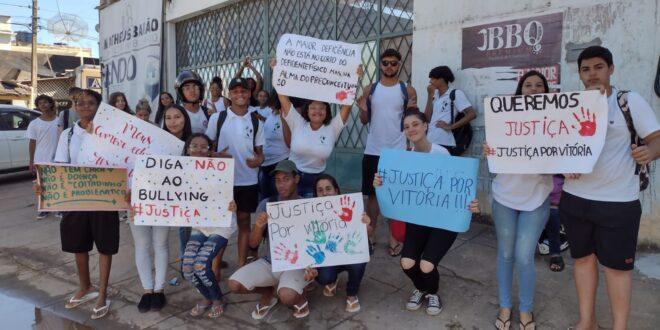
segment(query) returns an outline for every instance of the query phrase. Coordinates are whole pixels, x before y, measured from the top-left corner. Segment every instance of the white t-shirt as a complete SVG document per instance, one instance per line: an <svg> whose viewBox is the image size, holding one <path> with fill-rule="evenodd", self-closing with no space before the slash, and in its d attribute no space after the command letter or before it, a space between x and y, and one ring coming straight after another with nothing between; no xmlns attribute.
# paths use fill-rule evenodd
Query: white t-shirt
<svg viewBox="0 0 660 330"><path fill-rule="evenodd" d="M492 194L494 199L499 203L511 209L522 211L532 211L542 205L548 197L553 188L552 175L528 174L497 174L493 180L492 185Z"/></svg>
<svg viewBox="0 0 660 330"><path fill-rule="evenodd" d="M78 122L73 126L61 132L58 143L54 161L60 163L64 163L77 164L77 156L83 141L89 134L87 131L79 126ZM69 143L69 132L73 130L71 137L70 146Z"/></svg>
<svg viewBox="0 0 660 330"><path fill-rule="evenodd" d="M272 113L272 109L269 107L267 107L261 108L257 106L255 107L250 106L252 107L249 107L249 111L255 111L260 115L265 118L271 114Z"/></svg>
<svg viewBox="0 0 660 330"><path fill-rule="evenodd" d="M576 180L566 179L563 190L573 195L590 200L602 201L627 202L637 200L639 196L639 177L634 174L635 164L631 154L631 138L626 122L619 107L617 97L618 89L612 88L612 93L608 98L608 126L605 144L592 172L588 174L583 174ZM629 108L637 134L643 138L659 130L660 126L654 111L646 101L638 94L634 92L628 92L627 99Z"/></svg>
<svg viewBox="0 0 660 330"><path fill-rule="evenodd" d="M450 92L455 89L448 89L441 97L436 89L433 101L433 112L430 120L428 132L428 139L434 143L446 146L455 146L455 140L451 131L436 127L436 122L441 121L451 124L451 107ZM454 104L455 108L454 112L454 116L472 106L463 92L460 90L456 90Z"/></svg>
<svg viewBox="0 0 660 330"><path fill-rule="evenodd" d="M265 142L262 123L259 121L256 137L254 135L251 116L248 111L244 116L237 116L229 107L227 111L227 116L221 128L220 136L217 142L217 151L221 151L228 147L228 153L233 156L235 162L234 175L235 173L234 186L248 186L258 184L258 168L251 168L247 166L246 159L254 157L254 146L263 146ZM217 125L219 113L215 113L210 118L208 127L205 134L214 140L217 133Z"/></svg>
<svg viewBox="0 0 660 330"><path fill-rule="evenodd" d="M36 140L36 146L34 154L34 163L45 163L53 161L57 147L59 135L58 132L58 117L50 121L45 121L40 118L38 118L30 122L26 132L26 138L32 140Z"/></svg>
<svg viewBox="0 0 660 330"><path fill-rule="evenodd" d="M435 154L450 155L449 151L444 147L440 145L432 143L431 150L428 152L431 154ZM415 151L414 147L414 145L412 150Z"/></svg>
<svg viewBox="0 0 660 330"><path fill-rule="evenodd" d="M318 130L312 130L310 123L305 120L292 105L285 119L291 130L291 151L289 159L295 163L299 171L316 174L324 171L326 167L326 163L345 124L342 120L340 114L337 114L331 121L329 125L322 125Z"/></svg>
<svg viewBox="0 0 660 330"><path fill-rule="evenodd" d="M231 225L228 227L193 227L193 230L196 230L208 237L213 234L221 236L228 240L235 231L237 227L236 218L236 214L232 214Z"/></svg>
<svg viewBox="0 0 660 330"><path fill-rule="evenodd" d="M224 97L219 97L219 98L216 102L212 102L211 98L204 100L203 104L209 109L212 109L214 104L216 112L220 112L226 110L224 102Z"/></svg>
<svg viewBox="0 0 660 330"><path fill-rule="evenodd" d="M404 106L404 96L399 83L389 87L377 82L378 86L371 98L372 111L366 145L364 153L370 155L380 155L381 149L387 148L404 150L406 147L406 140L405 136L401 130L401 122Z"/></svg>
<svg viewBox="0 0 660 330"><path fill-rule="evenodd" d="M198 112L194 113L186 109L191 121L191 125L192 133L203 133L206 131L209 121L200 106Z"/></svg>
<svg viewBox="0 0 660 330"><path fill-rule="evenodd" d="M267 108L263 109L259 109L260 114L267 119L263 122L265 144L263 149L265 158L264 162L261 166L266 166L275 164L289 157L290 151L284 140L283 132L282 117L278 114L274 114L271 108Z"/></svg>

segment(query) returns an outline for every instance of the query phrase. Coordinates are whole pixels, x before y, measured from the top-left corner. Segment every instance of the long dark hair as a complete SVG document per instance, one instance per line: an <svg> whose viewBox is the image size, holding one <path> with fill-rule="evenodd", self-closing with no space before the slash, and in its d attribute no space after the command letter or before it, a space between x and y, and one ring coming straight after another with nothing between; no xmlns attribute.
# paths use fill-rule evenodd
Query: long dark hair
<svg viewBox="0 0 660 330"><path fill-rule="evenodd" d="M541 73L535 70L531 70L522 76L519 81L516 90L515 95L522 95L522 88L525 81L527 79L532 76L537 76L542 80L544 87L544 93L548 93L549 91L549 86L546 77Z"/></svg>
<svg viewBox="0 0 660 330"><path fill-rule="evenodd" d="M317 188L316 190L318 183L322 180L326 180L330 181L332 185L335 189L336 190L338 195L342 194L341 193L338 183L334 177L328 174L324 173L322 173L316 178L314 182L314 186L313 197L318 197L317 194Z"/></svg>
<svg viewBox="0 0 660 330"><path fill-rule="evenodd" d="M108 103L115 108L118 101L118 98L121 97L123 98L125 105L126 103L125 109L121 110L129 114L133 114L132 110L124 93L120 92L115 92L110 94L109 98L109 102Z"/></svg>
<svg viewBox="0 0 660 330"><path fill-rule="evenodd" d="M198 137L204 138L208 143L210 149L212 146L212 141L206 134L202 133L194 133L189 136L185 141L184 149L182 154L185 156L189 156L188 150L192 140Z"/></svg>
<svg viewBox="0 0 660 330"><path fill-rule="evenodd" d="M154 122L157 124L162 126L163 122L164 113L166 109L164 109L164 106L161 101L161 97L165 94L169 96L172 101L172 104L175 104L174 99L172 95L168 92L161 92L159 95L158 108L155 117Z"/></svg>
<svg viewBox="0 0 660 330"><path fill-rule="evenodd" d="M192 130L191 125L190 118L186 110L181 106L177 104L172 104L162 113L165 113L168 109L174 108L180 111L183 116L185 121L184 125L183 132L181 139L182 141L186 141L192 134ZM166 124L164 118L163 121L163 129L167 132L173 134L169 129ZM163 115L165 118L164 114Z"/></svg>
<svg viewBox="0 0 660 330"><path fill-rule="evenodd" d="M281 105L277 91L273 89L270 93L269 95L268 106L272 109L274 113L279 114L281 110Z"/></svg>
<svg viewBox="0 0 660 330"><path fill-rule="evenodd" d="M315 101L317 102L321 102L325 107L325 111L326 115L322 125L326 126L329 125L332 119L332 113L331 108L329 103L327 102ZM309 109L309 107L313 101L312 100L308 100L303 106L301 116L308 122L310 122L309 113L308 115Z"/></svg>

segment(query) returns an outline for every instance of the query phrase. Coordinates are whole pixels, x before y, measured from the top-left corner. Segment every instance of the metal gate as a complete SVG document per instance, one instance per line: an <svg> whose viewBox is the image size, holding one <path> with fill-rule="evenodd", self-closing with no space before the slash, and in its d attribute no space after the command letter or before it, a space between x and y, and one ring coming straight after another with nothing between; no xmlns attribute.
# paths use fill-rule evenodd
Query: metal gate
<svg viewBox="0 0 660 330"><path fill-rule="evenodd" d="M403 58L400 78L410 83L412 60L413 0L246 0L187 19L176 24L176 39L177 71L188 69L196 71L208 83L213 76L220 76L226 83L233 77L245 57L250 56L254 66L264 75L264 89L271 90L271 75L268 59L274 56L279 37L285 33L293 33L325 39L330 39L363 44L362 59L365 70L364 85L376 80L379 74L378 57L382 50L389 48L398 49ZM362 153L366 142L367 128L359 122L358 111L355 107L328 163L327 172L334 174L345 189L359 190Z"/></svg>

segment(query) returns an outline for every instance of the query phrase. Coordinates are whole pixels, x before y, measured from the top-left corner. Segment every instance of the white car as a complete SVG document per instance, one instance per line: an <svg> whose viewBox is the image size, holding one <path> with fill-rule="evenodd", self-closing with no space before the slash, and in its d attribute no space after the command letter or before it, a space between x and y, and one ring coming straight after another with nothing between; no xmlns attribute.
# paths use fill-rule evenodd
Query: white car
<svg viewBox="0 0 660 330"><path fill-rule="evenodd" d="M25 170L29 165L29 153L28 140L26 137L26 133L29 123L40 116L40 112L22 107L11 105L0 105L0 173L5 173Z"/></svg>

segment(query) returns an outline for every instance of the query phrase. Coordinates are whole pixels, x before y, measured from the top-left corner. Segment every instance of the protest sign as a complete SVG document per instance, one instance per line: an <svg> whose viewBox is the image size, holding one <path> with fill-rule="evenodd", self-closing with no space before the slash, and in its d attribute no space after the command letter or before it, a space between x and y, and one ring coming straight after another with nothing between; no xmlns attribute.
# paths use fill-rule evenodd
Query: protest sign
<svg viewBox="0 0 660 330"><path fill-rule="evenodd" d="M93 135L86 137L83 141L76 161L83 165L120 167L129 169L129 178L132 177L132 171L136 156L141 155L182 155L184 143L173 135L156 126L102 102L93 120Z"/></svg>
<svg viewBox="0 0 660 330"><path fill-rule="evenodd" d="M231 223L232 212L226 210L233 199L234 160L229 158L206 158L175 156L139 156L136 161L134 174L131 186L131 204L135 215L134 220L136 225L212 227L229 227Z"/></svg>
<svg viewBox="0 0 660 330"><path fill-rule="evenodd" d="M361 61L361 55L362 45L352 44L331 40L325 40L292 34L283 34L280 39L277 46L277 65L274 70L272 83L279 94L307 99L347 105L352 104L355 98L358 85L357 71Z"/></svg>
<svg viewBox="0 0 660 330"><path fill-rule="evenodd" d="M583 91L564 93L504 96L489 97L484 100L486 140L493 151L487 158L491 173L517 173L521 174L544 173L590 173L597 160L604 145L608 118L608 99L597 91Z"/></svg>
<svg viewBox="0 0 660 330"><path fill-rule="evenodd" d="M270 252L273 272L305 268L309 266L318 267L362 263L369 262L369 252L366 226L361 220L364 211L362 195L358 193L351 194L267 203L268 223L268 229L270 241Z"/></svg>
<svg viewBox="0 0 660 330"><path fill-rule="evenodd" d="M472 200L476 198L477 171L480 162L476 159L467 157L458 157L409 151L386 149L381 152L378 167L378 172L383 181L383 185L375 189L381 212L385 217L425 226L444 229L456 232L464 232L468 230L471 218L471 214L468 208Z"/></svg>
<svg viewBox="0 0 660 330"><path fill-rule="evenodd" d="M127 184L127 170L118 168L101 168L77 166L62 164L36 164L37 170L37 181L41 187L42 193L38 200L38 211L109 211L128 210L129 206L125 199Z"/></svg>

